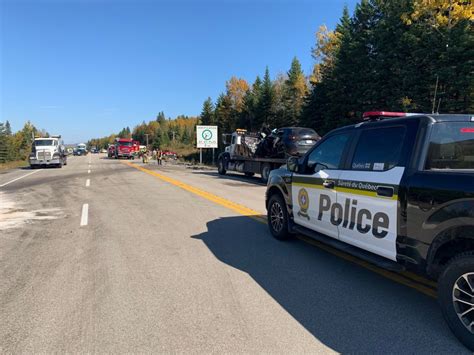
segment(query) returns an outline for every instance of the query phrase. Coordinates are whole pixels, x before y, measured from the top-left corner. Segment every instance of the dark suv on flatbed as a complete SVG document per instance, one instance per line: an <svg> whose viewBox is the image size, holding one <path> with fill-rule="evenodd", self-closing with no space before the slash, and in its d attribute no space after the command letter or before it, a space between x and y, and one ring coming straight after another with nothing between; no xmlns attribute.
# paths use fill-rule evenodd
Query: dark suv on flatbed
<svg viewBox="0 0 474 355"><path fill-rule="evenodd" d="M276 239L286 239L295 233L301 233L353 254L367 261L392 270L410 270L438 282L438 297L445 318L452 331L469 349L474 350L474 115L414 114L372 112L365 115L367 121L331 131L300 159L289 157L286 167L271 172L268 183L266 201L269 229Z"/></svg>

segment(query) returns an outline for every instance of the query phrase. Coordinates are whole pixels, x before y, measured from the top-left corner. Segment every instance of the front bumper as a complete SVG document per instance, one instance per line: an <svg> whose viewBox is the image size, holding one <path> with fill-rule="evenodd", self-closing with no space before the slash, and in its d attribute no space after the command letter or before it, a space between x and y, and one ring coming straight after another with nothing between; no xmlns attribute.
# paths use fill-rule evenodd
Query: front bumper
<svg viewBox="0 0 474 355"><path fill-rule="evenodd" d="M44 166L51 165L56 165L61 164L61 160L60 158L56 158L48 160L44 160L35 158L30 158L29 161L30 165L46 165Z"/></svg>

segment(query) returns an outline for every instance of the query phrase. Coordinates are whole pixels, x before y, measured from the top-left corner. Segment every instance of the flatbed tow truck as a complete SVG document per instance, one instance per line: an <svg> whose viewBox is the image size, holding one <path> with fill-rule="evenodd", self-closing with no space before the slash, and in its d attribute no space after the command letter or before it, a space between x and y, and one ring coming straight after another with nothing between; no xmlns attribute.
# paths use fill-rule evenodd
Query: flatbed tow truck
<svg viewBox="0 0 474 355"><path fill-rule="evenodd" d="M243 173L247 176L253 176L260 173L262 183L267 183L271 171L280 167L285 164L289 155L299 156L305 153L320 137L312 129L297 127L287 127L274 130L275 134L271 137L280 140L281 144L286 147L286 152L280 152L277 154L268 154L274 148L272 140L264 141L269 136L258 132L248 132L244 129L238 129L231 134L222 134L223 145L226 145L225 151L219 154L217 162L219 175L224 175L228 171L235 171ZM273 145L268 149L264 149L264 144ZM296 137L295 132L299 134ZM290 150L291 145L291 153L288 153Z"/></svg>

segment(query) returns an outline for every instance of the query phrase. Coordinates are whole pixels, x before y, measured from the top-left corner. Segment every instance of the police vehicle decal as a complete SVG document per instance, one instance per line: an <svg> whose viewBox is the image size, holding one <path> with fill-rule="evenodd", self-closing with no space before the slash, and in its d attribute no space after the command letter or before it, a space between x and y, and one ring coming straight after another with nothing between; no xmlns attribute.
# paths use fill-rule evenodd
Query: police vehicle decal
<svg viewBox="0 0 474 355"><path fill-rule="evenodd" d="M396 167L386 171L358 171L354 170L346 171L327 170L327 174L316 174L312 176L293 174L292 191L295 222L302 225L390 259L396 261L397 216L399 184L404 172L404 167ZM334 187L330 188L323 186L329 181L334 182ZM301 201L302 194L308 199Z"/></svg>
<svg viewBox="0 0 474 355"><path fill-rule="evenodd" d="M335 190L339 192L345 192L378 198L388 198L385 196L377 195L377 188L381 186L393 189L393 196L387 197L396 201L398 198L398 193L399 185L369 181L361 181L342 179L330 179L335 182ZM328 190L323 186L323 182L327 179L296 176L295 176L292 183L296 186Z"/></svg>

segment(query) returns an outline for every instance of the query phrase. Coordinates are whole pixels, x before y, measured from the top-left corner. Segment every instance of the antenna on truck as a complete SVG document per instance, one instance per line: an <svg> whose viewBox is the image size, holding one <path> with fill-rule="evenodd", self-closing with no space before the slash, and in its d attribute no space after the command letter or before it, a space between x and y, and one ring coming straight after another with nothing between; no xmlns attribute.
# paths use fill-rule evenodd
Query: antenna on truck
<svg viewBox="0 0 474 355"><path fill-rule="evenodd" d="M436 75L436 79L435 90L433 100L432 110L432 114L436 113L435 112L436 99L437 93L438 83L439 77L440 76ZM438 104L438 108L439 110L439 106Z"/></svg>

